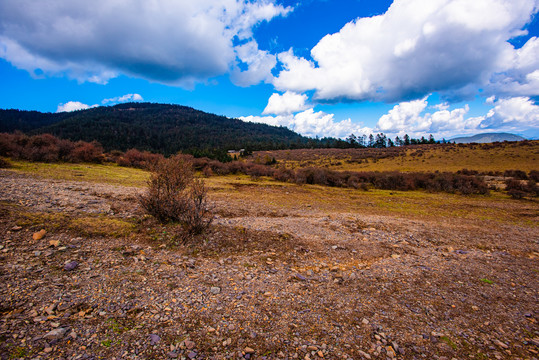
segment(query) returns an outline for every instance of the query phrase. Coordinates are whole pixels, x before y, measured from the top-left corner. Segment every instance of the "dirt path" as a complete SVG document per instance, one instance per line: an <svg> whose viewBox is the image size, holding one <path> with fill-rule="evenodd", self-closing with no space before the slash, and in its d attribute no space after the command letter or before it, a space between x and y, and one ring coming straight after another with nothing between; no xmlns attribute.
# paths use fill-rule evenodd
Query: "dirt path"
<svg viewBox="0 0 539 360"><path fill-rule="evenodd" d="M503 226L481 229L481 223L440 222L335 211L331 212L297 206L283 212L269 210L268 204L214 195L218 215L212 232L198 245L171 249L162 245L170 234L144 217L134 200L139 189L100 184L46 180L0 171L1 235L0 358L65 359L267 358L336 359L536 359L539 350L538 303L538 232L532 227ZM38 241L31 236L41 227L30 222L19 228L19 211L68 214L72 219L85 214L137 223L138 232L122 237L84 236L59 227Z"/></svg>

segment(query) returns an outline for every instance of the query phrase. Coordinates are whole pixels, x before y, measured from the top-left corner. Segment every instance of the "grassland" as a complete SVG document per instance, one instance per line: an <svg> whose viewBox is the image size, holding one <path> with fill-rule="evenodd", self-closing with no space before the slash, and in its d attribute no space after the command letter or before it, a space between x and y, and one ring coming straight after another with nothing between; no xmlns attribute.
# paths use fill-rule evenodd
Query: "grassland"
<svg viewBox="0 0 539 360"><path fill-rule="evenodd" d="M342 188L335 188L313 185L299 185L281 182L263 177L255 179L246 175L229 175L225 176L213 176L205 179L211 199L226 201L238 208L240 203L257 204L258 208L266 207L268 211L282 211L287 212L304 207L311 207L330 213L353 213L358 212L377 215L439 219L447 218L476 220L480 219L503 223L537 226L536 218L530 215L537 204L536 200L516 202L503 192L493 192L489 195L462 196L457 194L433 193L422 191L394 191L373 189L368 191ZM145 187L149 172L144 170L121 167L114 164L97 165L93 164L78 164L62 163L58 164L15 161L13 171L24 174L33 174L43 178L139 187Z"/></svg>
<svg viewBox="0 0 539 360"><path fill-rule="evenodd" d="M339 359L384 358L530 359L536 356L537 327L539 205L536 199L514 200L503 192L468 196L420 191L365 190L285 183L268 178L243 175L212 176L205 179L216 218L210 231L183 245L175 243L178 224L159 224L140 210L135 201L150 174L146 171L112 165L52 164L13 161L14 168L0 171L0 271L4 285L1 289L0 353L12 358L77 358L164 358ZM53 329L66 329L65 334L51 342L47 338ZM371 165L398 164L399 157L378 160ZM330 160L336 168L354 164L337 157ZM45 228L45 238L36 241L31 234ZM403 157L421 163L425 154ZM509 165L490 163L498 171ZM454 150L438 155L455 157ZM533 154L520 153L521 157L533 159Z"/></svg>
<svg viewBox="0 0 539 360"><path fill-rule="evenodd" d="M464 169L475 170L481 172L503 172L507 170L516 169L528 172L539 169L539 141L492 144L470 144L420 145L403 148L371 149L315 149L285 150L266 152L256 152L253 156L254 158L275 157L277 161L289 168L305 167L309 166L324 167L336 170L361 171L382 171L427 172L441 171L454 172Z"/></svg>
<svg viewBox="0 0 539 360"><path fill-rule="evenodd" d="M75 181L83 181L95 183L102 183L116 185L141 187L145 186L149 175L147 171L133 168L123 167L113 164L92 164L86 163L82 164L64 163L49 163L31 162L19 160L11 160L12 170L24 174L30 174L39 177L58 180Z"/></svg>

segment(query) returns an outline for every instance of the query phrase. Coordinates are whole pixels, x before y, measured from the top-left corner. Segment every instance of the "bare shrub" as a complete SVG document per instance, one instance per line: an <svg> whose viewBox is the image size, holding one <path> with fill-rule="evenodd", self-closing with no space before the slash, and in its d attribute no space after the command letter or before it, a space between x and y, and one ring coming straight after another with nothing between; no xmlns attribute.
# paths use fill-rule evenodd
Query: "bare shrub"
<svg viewBox="0 0 539 360"><path fill-rule="evenodd" d="M164 157L159 154L151 153L147 151L140 151L136 149L130 149L123 154L117 161L118 165L138 168L145 169L149 169L161 159Z"/></svg>
<svg viewBox="0 0 539 360"><path fill-rule="evenodd" d="M188 234L199 234L206 230L211 223L212 218L207 199L207 191L202 180L195 178L191 161L182 155L177 155L168 159L160 159L152 169L153 173L148 181L148 188L145 194L139 197L140 204L147 212L163 223L176 222L181 224Z"/></svg>
<svg viewBox="0 0 539 360"><path fill-rule="evenodd" d="M534 181L537 182L539 182L539 171L535 170L533 170L529 172L529 178Z"/></svg>

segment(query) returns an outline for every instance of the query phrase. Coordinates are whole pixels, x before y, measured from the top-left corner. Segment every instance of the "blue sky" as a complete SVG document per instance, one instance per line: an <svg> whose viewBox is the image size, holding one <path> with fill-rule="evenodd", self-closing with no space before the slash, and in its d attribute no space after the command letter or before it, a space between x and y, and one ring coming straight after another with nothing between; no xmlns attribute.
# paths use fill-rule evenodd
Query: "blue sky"
<svg viewBox="0 0 539 360"><path fill-rule="evenodd" d="M73 110L128 101L143 101L180 104L222 115L287 127L308 136L345 136L382 132L392 136L407 133L416 136L432 134L437 138L504 130L531 138L539 138L539 27L537 17L539 0L307 0L302 1L282 0L158 0L151 2L124 0L67 1L3 0L0 5L0 107L52 112Z"/></svg>

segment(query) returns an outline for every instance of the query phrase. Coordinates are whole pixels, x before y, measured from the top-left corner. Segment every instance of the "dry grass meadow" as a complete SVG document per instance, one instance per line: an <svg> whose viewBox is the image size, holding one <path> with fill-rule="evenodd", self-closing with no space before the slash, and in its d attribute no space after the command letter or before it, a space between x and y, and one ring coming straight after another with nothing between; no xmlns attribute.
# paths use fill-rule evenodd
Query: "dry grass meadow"
<svg viewBox="0 0 539 360"><path fill-rule="evenodd" d="M512 200L504 191L491 191L489 195L464 195L418 191L361 190L279 182L269 178L240 175L214 176L205 179L215 216L210 231L184 244L175 244L176 224L162 225L143 213L136 200L150 174L146 171L110 165L52 164L12 161L13 168L0 170L0 266L3 284L0 288L0 359L61 359L422 359L537 359L539 355L539 205L537 199ZM327 166L338 170L381 171L456 171L464 168L485 172L502 172L509 169L538 170L539 142L490 148L477 146L404 150L397 156L361 159L357 152L335 150L321 151L301 150L255 153L255 157L275 156L281 166ZM32 237L43 228L45 237Z"/></svg>

